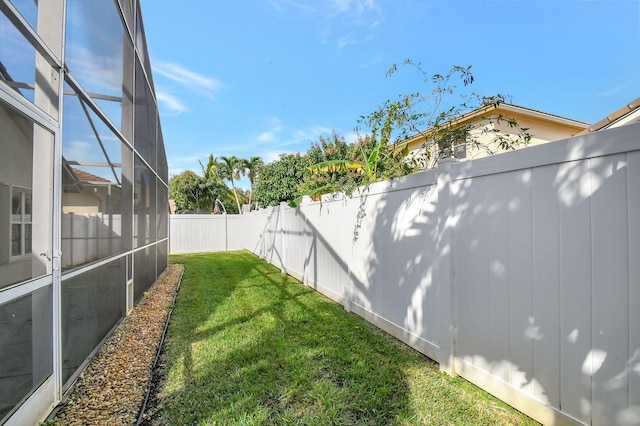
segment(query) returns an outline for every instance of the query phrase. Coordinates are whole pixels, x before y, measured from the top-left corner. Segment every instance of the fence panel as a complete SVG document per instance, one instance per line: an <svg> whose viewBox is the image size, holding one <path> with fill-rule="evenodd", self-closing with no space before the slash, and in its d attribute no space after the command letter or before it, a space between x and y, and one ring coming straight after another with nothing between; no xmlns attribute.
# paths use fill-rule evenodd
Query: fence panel
<svg viewBox="0 0 640 426"><path fill-rule="evenodd" d="M592 322L592 346L585 359L591 361L591 370L588 374L592 380L592 393L591 410L595 423L604 424L628 407L628 375L627 366L629 349L625 343L629 335L629 286L628 229L629 221L628 212L627 163L625 154L590 159L591 218L592 252L591 256L593 317Z"/></svg>
<svg viewBox="0 0 640 426"><path fill-rule="evenodd" d="M366 213L359 230L359 237L369 245L361 249L361 253L366 253L366 276L362 277L364 285L359 295L367 301L364 307L386 324L394 329L402 340L438 359L437 348L439 344L440 288L435 277L434 267L437 256L438 221L436 215L437 192L434 173L422 173L404 180L389 191L375 193L377 188L373 186L365 203Z"/></svg>
<svg viewBox="0 0 640 426"><path fill-rule="evenodd" d="M243 216L238 214L229 214L227 217L227 221L225 225L227 227L226 232L226 249L229 251L241 250L248 247L246 243L248 236L248 228Z"/></svg>
<svg viewBox="0 0 640 426"><path fill-rule="evenodd" d="M227 248L227 239L229 235L226 231L226 215L192 215L171 215L170 220L170 254L225 251Z"/></svg>
<svg viewBox="0 0 640 426"><path fill-rule="evenodd" d="M61 238L62 250L64 254L62 268L69 268L81 265L118 253L121 248L121 232L122 220L121 215L97 214L77 214L69 213L62 215L61 228Z"/></svg>
<svg viewBox="0 0 640 426"><path fill-rule="evenodd" d="M529 149L508 155L455 165L459 190L454 197L459 216L455 229L455 300L457 311L456 372L545 423L580 421L592 424L640 424L637 384L640 349L632 314L639 309L637 272L634 265L632 240L638 236L638 173L639 125ZM500 160L513 163L507 168Z"/></svg>
<svg viewBox="0 0 640 426"><path fill-rule="evenodd" d="M285 209L282 210L283 229L282 237L283 247L285 247L284 258L284 262L287 273L302 281L305 281L306 265L306 256L308 249L308 241L306 229L306 221L299 209Z"/></svg>
<svg viewBox="0 0 640 426"><path fill-rule="evenodd" d="M243 247L251 251L258 256L264 258L264 247L265 241L263 237L266 232L269 221L274 209L273 206L262 210L252 212L249 214L243 215L243 220L241 221L242 227L240 234L243 239L242 244Z"/></svg>
<svg viewBox="0 0 640 426"><path fill-rule="evenodd" d="M533 298L533 314L529 324L522 332L533 342L534 348L533 368L531 378L535 378L533 392L533 397L554 407L560 407L559 383L560 373L560 314L562 310L560 295L560 276L561 264L559 246L559 199L557 191L552 190L557 172L557 166L553 165L531 169L533 183L532 200L533 212L530 230L531 236L526 240L532 243L533 280L532 284ZM509 271L513 270L513 265L508 265Z"/></svg>
<svg viewBox="0 0 640 426"><path fill-rule="evenodd" d="M534 360L534 349L531 335L534 331L530 318L534 318L533 293L534 268L533 263L533 244L524 244L533 236L531 230L534 205L533 196L533 178L530 170L515 172L509 181L508 194L509 200L508 209L510 213L508 219L509 253L508 300L506 304L511 312L509 326L509 337L508 360L510 364L508 383L530 395L534 393L533 382L527 375L527 371L531 371ZM529 334L522 332L528 330ZM522 366L520 369L514 366Z"/></svg>
<svg viewBox="0 0 640 426"><path fill-rule="evenodd" d="M624 411L623 415L627 424L640 423L640 261L640 213L640 166L640 151L627 154L628 210L629 230L628 234L629 250L628 254L629 264L629 326L628 363L627 367L629 382L629 399L628 408Z"/></svg>
<svg viewBox="0 0 640 426"><path fill-rule="evenodd" d="M283 268L282 243L281 232L282 222L281 208L278 207L271 210L266 222L263 235L263 248L262 257L268 262L273 264L282 269Z"/></svg>
<svg viewBox="0 0 640 426"><path fill-rule="evenodd" d="M342 229L347 227L342 221L350 222L350 218L345 213L344 200L310 204L300 207L300 215L305 218L308 237L307 242L308 263L307 284L313 287L339 303L344 303L345 289L350 288L349 267L349 258L344 248L349 244L345 241L349 238ZM300 250L300 247L287 247L287 252ZM287 207L283 206L284 210L292 210Z"/></svg>
<svg viewBox="0 0 640 426"><path fill-rule="evenodd" d="M560 297L563 307L560 313L560 334L563 341L560 357L561 368L560 373L560 382L561 404L563 411L574 418L589 422L589 410L585 408L585 401L591 402L591 381L584 377L582 362L591 348L591 332L592 304L592 293L588 290L592 281L591 266L591 220L589 199L578 197L582 188L588 187L588 159L560 164L558 172L558 192L562 195L559 207L559 220L562 225L559 232L561 260L562 264L560 279L562 283ZM577 178L569 178L570 174Z"/></svg>

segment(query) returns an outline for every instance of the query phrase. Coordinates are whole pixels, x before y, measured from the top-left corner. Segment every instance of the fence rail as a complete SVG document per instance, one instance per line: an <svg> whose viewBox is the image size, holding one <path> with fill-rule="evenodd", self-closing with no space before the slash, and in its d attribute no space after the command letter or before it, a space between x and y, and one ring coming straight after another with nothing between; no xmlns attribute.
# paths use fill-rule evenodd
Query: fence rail
<svg viewBox="0 0 640 426"><path fill-rule="evenodd" d="M224 250L219 238L227 231L227 250L248 249L439 362L442 369L464 377L545 424L640 424L640 124L634 124L470 162L445 161L436 169L392 181L373 184L350 197L322 203L307 203L296 209L283 205L240 216L220 217L171 217L171 253ZM200 242L204 235L219 241Z"/></svg>

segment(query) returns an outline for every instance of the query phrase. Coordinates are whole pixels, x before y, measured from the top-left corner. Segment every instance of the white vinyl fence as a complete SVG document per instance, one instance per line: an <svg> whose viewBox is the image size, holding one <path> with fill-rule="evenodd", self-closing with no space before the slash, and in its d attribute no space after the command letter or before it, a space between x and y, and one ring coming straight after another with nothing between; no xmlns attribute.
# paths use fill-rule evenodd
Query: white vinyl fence
<svg viewBox="0 0 640 426"><path fill-rule="evenodd" d="M309 202L294 210L285 205L239 216L221 216L171 216L171 253L224 250L226 228L226 250L248 249L375 324L440 363L442 369L467 379L545 424L640 425L640 123L477 160L459 163L451 160L442 162L437 169L370 186L351 196L320 203Z"/></svg>
<svg viewBox="0 0 640 426"><path fill-rule="evenodd" d="M62 248L64 255L62 267L68 268L87 263L94 260L102 258L119 251L121 247L122 223L121 215L97 214L82 214L64 213L62 217L61 229L62 235Z"/></svg>

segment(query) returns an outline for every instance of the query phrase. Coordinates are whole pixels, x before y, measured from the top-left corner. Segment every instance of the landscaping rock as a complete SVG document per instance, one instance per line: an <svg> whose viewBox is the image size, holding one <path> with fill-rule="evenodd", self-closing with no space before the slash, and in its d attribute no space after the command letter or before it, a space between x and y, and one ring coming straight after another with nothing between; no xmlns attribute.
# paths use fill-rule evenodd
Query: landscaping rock
<svg viewBox="0 0 640 426"><path fill-rule="evenodd" d="M57 425L132 425L136 424L147 390L151 384L152 370L162 333L171 310L184 266L171 263L152 287L104 344L78 379L54 416ZM157 376L153 381L158 382Z"/></svg>

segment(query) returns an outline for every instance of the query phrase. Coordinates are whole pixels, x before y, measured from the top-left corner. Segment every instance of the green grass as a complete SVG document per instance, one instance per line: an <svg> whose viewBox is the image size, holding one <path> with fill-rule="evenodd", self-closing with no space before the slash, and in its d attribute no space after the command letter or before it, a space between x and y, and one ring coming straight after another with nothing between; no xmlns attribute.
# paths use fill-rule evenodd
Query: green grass
<svg viewBox="0 0 640 426"><path fill-rule="evenodd" d="M161 414L163 424L206 425L218 424L247 425L284 424L327 425L360 425L537 424L527 417L464 380L439 372L437 364L330 300L247 252L171 256L171 262L185 264L185 271L167 337L167 376L163 391Z"/></svg>

